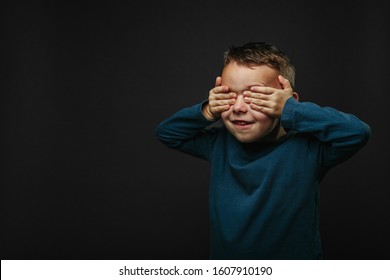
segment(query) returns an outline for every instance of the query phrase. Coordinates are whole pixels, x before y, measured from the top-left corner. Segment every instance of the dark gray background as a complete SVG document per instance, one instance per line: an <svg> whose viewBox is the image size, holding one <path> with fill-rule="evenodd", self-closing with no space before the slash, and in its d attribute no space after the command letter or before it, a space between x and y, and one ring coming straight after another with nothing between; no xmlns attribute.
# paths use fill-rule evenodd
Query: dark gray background
<svg viewBox="0 0 390 280"><path fill-rule="evenodd" d="M240 45L250 41L266 41L275 44L291 58L297 68L296 89L301 99L355 114L371 126L373 135L369 143L356 155L330 172L321 184L321 226L325 259L390 259L388 158L389 100L389 1L350 2L351 4L330 5L327 1L300 3L293 1L182 1L174 4L164 1L122 2L121 6L107 5L103 7L84 5L52 8L10 7L1 10L2 79L1 86L1 247L1 259L207 259L209 246L208 203L208 163L168 149L155 139L154 130L158 123L179 109L204 100L221 70L223 53L230 45Z"/></svg>

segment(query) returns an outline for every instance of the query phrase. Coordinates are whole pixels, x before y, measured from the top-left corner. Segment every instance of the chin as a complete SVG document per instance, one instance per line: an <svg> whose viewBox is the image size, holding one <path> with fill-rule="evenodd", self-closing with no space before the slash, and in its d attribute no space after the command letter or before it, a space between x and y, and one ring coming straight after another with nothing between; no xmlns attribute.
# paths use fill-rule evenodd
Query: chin
<svg viewBox="0 0 390 280"><path fill-rule="evenodd" d="M261 140L262 137L257 137L250 135L241 135L233 134L233 135L239 142L244 143L251 143L256 142L260 140Z"/></svg>
<svg viewBox="0 0 390 280"><path fill-rule="evenodd" d="M243 140L237 139L240 143L247 144L255 143L257 140L254 140L250 139L252 140L245 139Z"/></svg>

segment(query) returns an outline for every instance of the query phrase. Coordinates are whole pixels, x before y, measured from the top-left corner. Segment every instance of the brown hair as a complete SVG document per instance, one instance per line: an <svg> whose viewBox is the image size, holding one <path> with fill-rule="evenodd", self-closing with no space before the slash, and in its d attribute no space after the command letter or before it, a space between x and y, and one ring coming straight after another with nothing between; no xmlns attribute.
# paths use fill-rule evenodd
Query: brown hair
<svg viewBox="0 0 390 280"><path fill-rule="evenodd" d="M295 81L295 67L287 56L275 46L268 43L262 42L252 42L244 45L240 47L236 47L232 46L229 50L224 53L224 67L228 64L233 61L239 64L242 64L247 66L262 65L267 65L278 71L282 76L289 80L292 87L294 87Z"/></svg>

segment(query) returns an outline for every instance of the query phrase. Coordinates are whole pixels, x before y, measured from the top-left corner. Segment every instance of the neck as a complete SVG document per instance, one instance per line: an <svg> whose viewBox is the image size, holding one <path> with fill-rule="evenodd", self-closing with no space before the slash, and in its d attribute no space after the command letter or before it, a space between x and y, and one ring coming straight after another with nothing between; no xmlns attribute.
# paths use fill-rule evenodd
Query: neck
<svg viewBox="0 0 390 280"><path fill-rule="evenodd" d="M260 142L274 142L285 135L286 135L287 132L285 130L280 124L280 120L277 120L274 128L271 132L262 138L261 137Z"/></svg>

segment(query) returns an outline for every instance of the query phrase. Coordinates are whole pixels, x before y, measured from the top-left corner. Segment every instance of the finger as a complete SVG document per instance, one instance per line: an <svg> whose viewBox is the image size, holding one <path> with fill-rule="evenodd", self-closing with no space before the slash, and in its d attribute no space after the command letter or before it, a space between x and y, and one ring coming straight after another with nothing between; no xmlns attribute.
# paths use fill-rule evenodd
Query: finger
<svg viewBox="0 0 390 280"><path fill-rule="evenodd" d="M291 89L292 91L292 87L288 79L285 78L281 75L279 75L278 78L281 85L283 89Z"/></svg>
<svg viewBox="0 0 390 280"><path fill-rule="evenodd" d="M270 115L272 113L272 109L270 108L265 107L261 106L251 103L250 106L250 108L256 111L263 113L267 115Z"/></svg>
<svg viewBox="0 0 390 280"><path fill-rule="evenodd" d="M210 107L214 108L215 107L229 105L229 106L234 104L235 103L235 99L228 99L226 100L210 100L209 103Z"/></svg>
<svg viewBox="0 0 390 280"><path fill-rule="evenodd" d="M228 93L222 93L212 94L210 95L210 99L215 100L222 100L233 99L237 97L236 93L232 92Z"/></svg>
<svg viewBox="0 0 390 280"><path fill-rule="evenodd" d="M218 87L214 87L210 92L211 93L219 94L220 93L227 93L229 92L229 88L226 86L216 86Z"/></svg>
<svg viewBox="0 0 390 280"><path fill-rule="evenodd" d="M220 106L214 107L213 106L212 111L215 115L215 113L219 114L223 112L227 111L232 107L229 105L222 105Z"/></svg>
<svg viewBox="0 0 390 280"><path fill-rule="evenodd" d="M222 84L222 79L219 75L216 79L215 83L215 87L221 86Z"/></svg>
<svg viewBox="0 0 390 280"><path fill-rule="evenodd" d="M249 104L253 104L257 106L269 108L272 106L272 102L261 99L249 98L248 98L244 101Z"/></svg>
<svg viewBox="0 0 390 280"><path fill-rule="evenodd" d="M255 86L253 86L249 89L253 92L268 94L270 94L274 93L276 89L271 87Z"/></svg>
<svg viewBox="0 0 390 280"><path fill-rule="evenodd" d="M244 99L247 98L254 98L268 100L269 98L269 94L260 93L256 92L246 91L243 93Z"/></svg>

